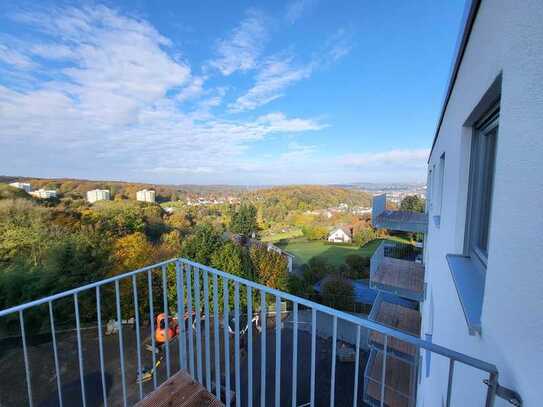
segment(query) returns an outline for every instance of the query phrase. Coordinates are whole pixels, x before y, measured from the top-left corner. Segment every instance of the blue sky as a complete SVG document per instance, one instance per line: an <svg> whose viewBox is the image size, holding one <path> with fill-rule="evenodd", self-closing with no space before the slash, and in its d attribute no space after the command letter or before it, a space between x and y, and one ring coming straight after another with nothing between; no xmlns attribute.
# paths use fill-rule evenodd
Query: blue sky
<svg viewBox="0 0 543 407"><path fill-rule="evenodd" d="M448 78L464 5L464 0L378 1L333 2L321 0L296 0L284 2L208 2L148 1L71 3L65 2L0 2L0 174L142 181L155 183L268 184L424 181L426 162Z"/></svg>

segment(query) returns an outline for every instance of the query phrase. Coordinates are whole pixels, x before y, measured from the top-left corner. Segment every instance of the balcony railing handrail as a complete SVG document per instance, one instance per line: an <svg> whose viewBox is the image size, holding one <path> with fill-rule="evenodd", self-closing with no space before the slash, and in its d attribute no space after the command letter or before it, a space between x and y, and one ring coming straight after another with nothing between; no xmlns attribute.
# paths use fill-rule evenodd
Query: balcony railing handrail
<svg viewBox="0 0 543 407"><path fill-rule="evenodd" d="M119 282L124 279L132 279L137 331L138 375L143 373L140 358L141 346L139 334L139 314L136 275L146 272L148 282L151 332L154 332L152 272L160 268L162 276L162 299L165 316L165 331L168 332L168 297L166 293L168 265L175 265L177 298L175 306L178 315L185 315L184 286L184 271L186 278L186 303L188 315L195 313L196 331L196 354L193 348L194 343L193 330L188 328L188 349L185 349L185 325L181 324L181 338L178 342L182 368L188 368L192 376L203 384L201 337L201 312L205 313L206 365L206 388L211 392L211 380L209 350L209 303L211 296L209 289L209 273L213 279L213 317L218 318L217 288L219 276L222 280L224 295L224 308L222 317L224 321L225 351L229 348L229 320L228 285L233 282L235 299L233 314L236 322L235 337L235 361L236 389L239 389L240 377L239 351L240 319L240 285L247 287L247 297L252 297L252 290L260 293L260 317L265 321L267 317L266 295L275 297L276 310L280 308L281 300L291 301L293 306L294 338L297 338L298 310L300 305L311 309L311 405L314 405L316 369L315 365L317 312L331 316L333 324L333 343L330 404L334 406L335 364L335 346L337 339L338 319L355 324L357 331L357 361L359 353L361 327L384 334L385 339L381 389L381 406L383 404L388 336L440 355L449 359L449 381L447 389L447 407L451 405L451 392L455 361L467 365L489 374L486 407L492 407L498 386L498 371L495 365L424 340L412 335L364 318L323 305L183 258L175 258L82 286L0 311L0 317L18 313L20 325L29 405L33 407L31 378L23 311L34 306L48 304L50 317L59 400L62 400L62 388L60 380L53 311L53 301L70 296L74 298L82 402L85 406L84 372L78 294L84 291L95 289L98 324L98 333L103 396L106 401L106 387L101 322L100 287L110 283L115 283L116 320L122 319ZM280 382L279 371L281 367L281 320L280 313L275 314L275 387L275 405L280 406ZM124 350L121 325L119 331L119 348L124 406L128 404L124 360ZM225 354L225 365L226 395L230 390L230 358ZM165 341L167 378L171 375L170 367L169 342ZM261 352L261 377L265 378L266 352ZM266 350L266 324L262 324L261 348ZM200 303L200 272L203 276L204 304ZM218 346L218 325L214 325L216 350ZM220 381L219 366L215 365L216 383ZM261 390L261 403L265 398L265 381ZM296 387L293 383L293 407L296 403ZM296 359L297 351L296 339L294 339L293 358ZM249 360L252 360L252 342L249 340ZM157 389L157 375L152 373L153 385ZM221 398L220 386L216 384L216 397ZM252 313L252 304L248 301L246 313ZM144 396L141 380L139 386L140 399ZM296 364L293 364L292 377L297 377ZM357 383L356 379L353 399L356 405ZM152 347L155 348L154 334L151 334ZM194 356L197 356L197 373L194 364ZM192 273L194 277L194 287L191 289ZM155 355L153 350L153 366L156 366ZM227 396L226 406L231 405ZM194 304L191 300L194 288Z"/></svg>
<svg viewBox="0 0 543 407"><path fill-rule="evenodd" d="M108 284L150 270L169 264L174 263L182 259L178 258L173 258L168 260L167 260L125 273L91 283L55 294L22 304L5 309L0 311L0 317L1 317L33 307L66 297L94 288Z"/></svg>
<svg viewBox="0 0 543 407"><path fill-rule="evenodd" d="M441 355L454 360L485 371L489 373L498 373L497 367L493 364L481 360L452 350L442 346L418 338L414 336L372 321L358 317L348 313L283 292L242 278L186 259L180 258L181 262L218 275L229 280L238 282L271 295L280 297L286 300L305 306L363 327L398 339L409 343L413 345Z"/></svg>
<svg viewBox="0 0 543 407"><path fill-rule="evenodd" d="M348 313L290 294L281 291L222 271L211 267L182 258L173 258L129 272L95 282L23 304L8 308L0 311L0 318L35 306L40 305L90 289L105 285L150 270L166 265L179 262L204 270L231 281L237 282L268 294L295 303L364 327L409 343L417 347L439 354L448 358L494 374L498 372L497 367L493 364L484 361L455 351L440 345L435 344L375 322L360 318Z"/></svg>

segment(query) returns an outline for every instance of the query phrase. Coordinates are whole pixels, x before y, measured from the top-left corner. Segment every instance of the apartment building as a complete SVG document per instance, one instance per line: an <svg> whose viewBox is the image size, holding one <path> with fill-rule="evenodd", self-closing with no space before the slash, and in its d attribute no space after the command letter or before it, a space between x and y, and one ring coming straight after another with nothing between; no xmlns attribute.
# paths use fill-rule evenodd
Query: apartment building
<svg viewBox="0 0 543 407"><path fill-rule="evenodd" d="M144 202L150 202L154 203L155 202L156 192L153 190L142 189L144 190L137 191L136 195L136 199L139 201Z"/></svg>
<svg viewBox="0 0 543 407"><path fill-rule="evenodd" d="M87 192L87 200L89 203L93 203L102 200L111 200L110 191L108 190L94 189L96 190L91 190Z"/></svg>
<svg viewBox="0 0 543 407"><path fill-rule="evenodd" d="M30 183L18 182L12 182L14 183L10 183L9 185L16 188L21 189L28 193L31 192L32 188Z"/></svg>
<svg viewBox="0 0 543 407"><path fill-rule="evenodd" d="M54 198L58 195L56 190L48 190L41 188L35 191L31 191L30 194L31 195L37 198L43 199L47 199Z"/></svg>
<svg viewBox="0 0 543 407"><path fill-rule="evenodd" d="M428 229L425 252L427 293L422 308L422 334L436 343L493 363L499 368L501 385L517 390L526 406L543 405L540 385L543 379L543 267L539 259L543 251L543 1L494 1L472 1L466 13L466 22L428 163ZM444 361L422 354L425 359L418 399L420 406L439 406L446 397L448 364ZM484 405L480 393L482 377L467 369L454 381L453 396L459 406ZM500 400L500 405L510 405Z"/></svg>

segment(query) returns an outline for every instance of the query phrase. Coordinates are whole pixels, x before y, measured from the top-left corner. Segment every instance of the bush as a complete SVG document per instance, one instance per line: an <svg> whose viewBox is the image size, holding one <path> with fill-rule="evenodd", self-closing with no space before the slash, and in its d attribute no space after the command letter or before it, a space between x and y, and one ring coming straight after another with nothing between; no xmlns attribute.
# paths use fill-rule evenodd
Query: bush
<svg viewBox="0 0 543 407"><path fill-rule="evenodd" d="M352 255L346 256L345 262L348 268L347 276L354 279L362 279L369 278L369 274L370 258L358 255Z"/></svg>
<svg viewBox="0 0 543 407"><path fill-rule="evenodd" d="M351 311L354 309L354 290L350 280L344 278L339 275L336 275L325 281L321 288L321 295L323 304L340 310Z"/></svg>
<svg viewBox="0 0 543 407"><path fill-rule="evenodd" d="M369 242L377 238L378 238L378 234L373 228L369 227L359 231L354 235L354 239L353 239L356 244L362 247L363 246Z"/></svg>

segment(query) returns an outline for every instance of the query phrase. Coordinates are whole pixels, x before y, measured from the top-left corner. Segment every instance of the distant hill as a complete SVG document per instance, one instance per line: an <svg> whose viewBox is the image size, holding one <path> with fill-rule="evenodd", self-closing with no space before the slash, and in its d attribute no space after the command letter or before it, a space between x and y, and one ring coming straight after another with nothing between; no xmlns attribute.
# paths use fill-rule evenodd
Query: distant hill
<svg viewBox="0 0 543 407"><path fill-rule="evenodd" d="M312 185L277 186L272 187L256 186L214 185L167 185L118 181L107 181L61 178L57 179L5 176L0 176L0 185L7 187L7 183L18 181L31 183L33 190L41 188L57 190L65 197L84 199L87 191L94 189L110 189L112 198L135 199L137 191L143 189L154 189L157 194L157 202L184 200L188 197L202 196L217 197L231 196L242 197L269 206L273 206L280 202L282 207L287 210L310 210L334 207L342 203L352 206L371 207L371 194L352 188L336 186ZM30 196L23 191L15 189L26 196Z"/></svg>
<svg viewBox="0 0 543 407"><path fill-rule="evenodd" d="M31 183L33 189L37 189L41 188L58 190L62 195L74 198L84 198L87 191L94 189L110 189L113 198L118 195L118 197L128 199L135 199L137 191L143 189L154 189L157 194L157 201L161 202L173 200L183 200L189 197L202 195L215 196L221 196L228 195L237 196L248 191L253 191L256 187L231 186L227 185L168 185L118 181L109 181L63 178L54 178L56 179L9 176L0 176L0 183L9 183L18 181Z"/></svg>
<svg viewBox="0 0 543 407"><path fill-rule="evenodd" d="M272 206L279 202L284 205L287 210L310 210L335 207L342 203L352 206L370 207L372 197L369 193L357 190L331 186L309 185L302 185L298 186L282 186L257 190L250 195L257 201L261 201L267 206Z"/></svg>

